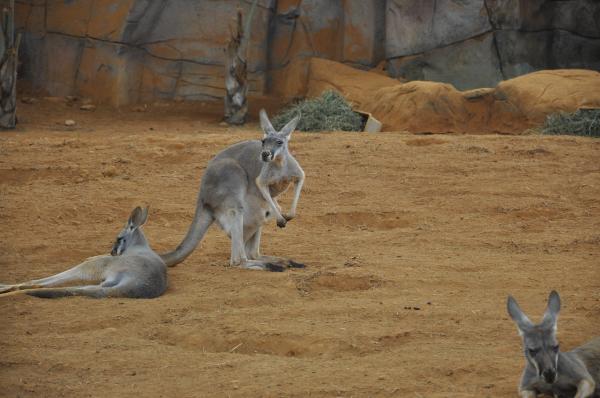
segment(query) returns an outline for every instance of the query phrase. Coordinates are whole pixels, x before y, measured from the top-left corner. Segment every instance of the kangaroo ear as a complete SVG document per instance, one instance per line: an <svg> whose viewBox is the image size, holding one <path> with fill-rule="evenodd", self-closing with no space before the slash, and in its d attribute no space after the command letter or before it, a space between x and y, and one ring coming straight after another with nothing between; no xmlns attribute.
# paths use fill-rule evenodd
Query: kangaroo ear
<svg viewBox="0 0 600 398"><path fill-rule="evenodd" d="M516 301L512 296L508 296L507 303L507 309L508 313L513 320L516 324L519 331L519 334L523 334L524 330L532 326L532 322L529 319L523 312Z"/></svg>
<svg viewBox="0 0 600 398"><path fill-rule="evenodd" d="M132 212L129 218L128 222L133 228L137 228L144 224L146 222L148 214L148 207L143 210L138 206Z"/></svg>
<svg viewBox="0 0 600 398"><path fill-rule="evenodd" d="M295 129L300 120L301 116L302 115L298 114L283 127L279 133L281 135L289 139L291 135L291 134Z"/></svg>
<svg viewBox="0 0 600 398"><path fill-rule="evenodd" d="M273 127L269 119L265 110L261 109L259 113L261 129L263 130L265 136L275 133L276 130Z"/></svg>
<svg viewBox="0 0 600 398"><path fill-rule="evenodd" d="M143 225L147 222L149 211L149 206L146 206L142 211L142 220L139 225Z"/></svg>
<svg viewBox="0 0 600 398"><path fill-rule="evenodd" d="M561 307L561 303L559 294L553 290L549 295L547 307L542 321L543 324L550 323L555 329L558 318L558 315Z"/></svg>

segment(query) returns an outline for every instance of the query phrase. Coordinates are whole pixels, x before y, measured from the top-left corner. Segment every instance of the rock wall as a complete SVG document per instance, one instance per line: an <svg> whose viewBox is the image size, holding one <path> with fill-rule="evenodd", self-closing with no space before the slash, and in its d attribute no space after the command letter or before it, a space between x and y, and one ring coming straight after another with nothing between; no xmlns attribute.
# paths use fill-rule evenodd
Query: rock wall
<svg viewBox="0 0 600 398"><path fill-rule="evenodd" d="M317 56L365 69L378 67L390 76L411 80L429 80L450 83L459 89L495 86L499 81L541 69L566 68L584 68L600 70L600 2L595 0L273 0L260 0L252 23L249 63L251 93L280 95L285 97L302 96L307 92L309 59ZM116 105L161 99L219 99L223 97L224 48L229 35L229 25L237 7L249 9L252 0L17 0L17 28L23 33L21 77L52 95L83 95Z"/></svg>

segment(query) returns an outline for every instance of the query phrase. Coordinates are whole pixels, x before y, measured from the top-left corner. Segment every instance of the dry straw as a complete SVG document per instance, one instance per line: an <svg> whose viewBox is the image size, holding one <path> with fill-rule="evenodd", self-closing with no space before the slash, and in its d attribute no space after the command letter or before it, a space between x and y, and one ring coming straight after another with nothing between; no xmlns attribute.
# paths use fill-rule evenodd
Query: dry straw
<svg viewBox="0 0 600 398"><path fill-rule="evenodd" d="M273 125L276 129L280 129L290 120L300 112L301 118L296 130L305 131L361 131L363 123L362 117L354 111L344 97L336 91L329 90L322 93L320 97L304 100L290 106L274 117L272 121Z"/></svg>
<svg viewBox="0 0 600 398"><path fill-rule="evenodd" d="M542 130L543 134L558 135L556 134L575 135L593 137L600 137L600 109L580 109L573 113L569 113L561 112L548 115Z"/></svg>

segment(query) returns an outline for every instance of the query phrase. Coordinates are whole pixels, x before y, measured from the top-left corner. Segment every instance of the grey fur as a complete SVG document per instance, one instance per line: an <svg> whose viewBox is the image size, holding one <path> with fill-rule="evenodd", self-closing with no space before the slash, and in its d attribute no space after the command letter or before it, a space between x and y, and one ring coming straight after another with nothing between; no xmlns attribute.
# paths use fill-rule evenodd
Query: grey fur
<svg viewBox="0 0 600 398"><path fill-rule="evenodd" d="M94 298L115 297L142 298L153 298L162 295L167 287L167 279L166 266L162 259L150 248L140 227L147 221L148 210L135 207L127 223L117 237L110 255L102 255L89 258L82 263L66 271L49 277L11 285L0 285L0 296L9 294L22 292L34 296L45 298L53 298L71 296L85 296ZM69 284L86 283L80 286L59 287Z"/></svg>
<svg viewBox="0 0 600 398"><path fill-rule="evenodd" d="M520 383L519 392L522 398L532 398L542 394L563 398L587 398L591 397L600 398L600 337L595 338L589 342L569 352L561 352L556 338L557 322L560 309L560 297L556 291L552 291L549 296L548 305L543 318L539 324L533 324L523 312L513 297L509 296L507 302L507 311L516 324L523 341L524 354L527 362Z"/></svg>
<svg viewBox="0 0 600 398"><path fill-rule="evenodd" d="M181 262L192 253L214 221L227 233L231 240L231 250L230 265L250 269L281 271L286 267L302 267L302 264L278 257L262 256L259 250L262 227L268 220L275 218L279 227L284 228L286 223L295 217L296 209L305 177L303 170L293 156L289 153L288 144L290 137L300 119L299 115L286 124L279 132L274 129L265 111L261 109L260 116L261 127L264 133L262 142L257 140L240 142L227 148L215 156L208 164L200 185L194 218L184 239L174 251L160 255L168 266L173 266ZM295 184L294 197L289 214L282 214L276 197L287 189L291 183Z"/></svg>

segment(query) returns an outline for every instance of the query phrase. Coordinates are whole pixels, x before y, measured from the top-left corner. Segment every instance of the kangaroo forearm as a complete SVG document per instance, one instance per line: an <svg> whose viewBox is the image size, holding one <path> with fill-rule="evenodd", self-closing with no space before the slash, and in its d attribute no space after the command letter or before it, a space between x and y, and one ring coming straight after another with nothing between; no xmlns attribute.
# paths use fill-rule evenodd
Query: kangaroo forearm
<svg viewBox="0 0 600 398"><path fill-rule="evenodd" d="M303 177L297 181L295 185L295 189L294 196L290 210L290 215L294 216L296 211L297 205L299 201L300 196L304 181L304 177Z"/></svg>
<svg viewBox="0 0 600 398"><path fill-rule="evenodd" d="M262 183L259 176L256 181L257 187L258 187L260 192L263 197L269 204L273 213L275 214L277 218L282 218L281 212L280 211L274 200L271 196L268 188L269 187Z"/></svg>
<svg viewBox="0 0 600 398"><path fill-rule="evenodd" d="M578 389L575 398L587 398L591 396L594 394L595 386L595 382L587 379L583 379L578 385Z"/></svg>

